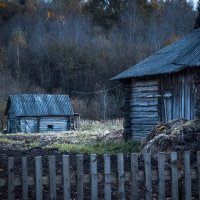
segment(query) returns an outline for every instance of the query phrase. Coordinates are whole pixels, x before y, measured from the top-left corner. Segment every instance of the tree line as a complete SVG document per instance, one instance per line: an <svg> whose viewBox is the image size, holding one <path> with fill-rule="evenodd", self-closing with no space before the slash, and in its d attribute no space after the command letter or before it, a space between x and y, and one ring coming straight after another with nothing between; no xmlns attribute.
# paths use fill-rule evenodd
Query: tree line
<svg viewBox="0 0 200 200"><path fill-rule="evenodd" d="M25 1L11 2L1 1L0 6L0 69L1 73L0 84L2 91L0 99L2 110L5 108L5 101L9 94L14 93L60 93L69 94L73 100L76 111L81 113L84 117L97 118L105 118L105 108L106 110L106 117L121 117L121 112L119 109L122 105L122 88L118 87L108 92L107 89L117 86L119 83L109 81L109 79L150 55L157 50L173 42L187 34L193 30L197 12L193 9L193 5L186 0L171 0L161 1L154 0L150 1L144 0L95 0L91 1L73 0L58 0L47 3L42 3L41 1L27 0ZM87 94L95 91L105 91L103 92ZM80 91L84 93L77 93L72 91Z"/></svg>

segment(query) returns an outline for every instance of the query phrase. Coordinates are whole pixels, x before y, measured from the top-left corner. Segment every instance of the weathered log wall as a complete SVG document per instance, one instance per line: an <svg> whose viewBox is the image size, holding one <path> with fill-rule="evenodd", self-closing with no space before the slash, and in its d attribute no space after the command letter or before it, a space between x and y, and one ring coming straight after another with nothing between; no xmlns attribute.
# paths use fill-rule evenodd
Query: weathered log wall
<svg viewBox="0 0 200 200"><path fill-rule="evenodd" d="M153 128L159 122L158 101L159 96L158 80L154 79L155 80L145 80L133 81L131 85L131 90L130 111L131 129L132 133L132 140L140 140L150 132Z"/></svg>

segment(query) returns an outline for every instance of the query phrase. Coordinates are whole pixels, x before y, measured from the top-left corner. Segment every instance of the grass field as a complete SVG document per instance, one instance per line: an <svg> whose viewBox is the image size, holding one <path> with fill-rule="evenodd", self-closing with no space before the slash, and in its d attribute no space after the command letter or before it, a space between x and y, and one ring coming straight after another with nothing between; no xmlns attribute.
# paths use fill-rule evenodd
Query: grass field
<svg viewBox="0 0 200 200"><path fill-rule="evenodd" d="M125 153L138 152L140 143L135 142L127 143L123 142L123 135L122 120L115 120L103 122L91 121L82 121L79 129L75 131L64 132L56 133L55 132L27 134L23 133L9 134L0 134L0 142L1 148L5 149L18 150L26 150L35 148L50 149L57 149L58 151L65 152L77 153L88 154L94 153L99 154L110 153L108 154Z"/></svg>

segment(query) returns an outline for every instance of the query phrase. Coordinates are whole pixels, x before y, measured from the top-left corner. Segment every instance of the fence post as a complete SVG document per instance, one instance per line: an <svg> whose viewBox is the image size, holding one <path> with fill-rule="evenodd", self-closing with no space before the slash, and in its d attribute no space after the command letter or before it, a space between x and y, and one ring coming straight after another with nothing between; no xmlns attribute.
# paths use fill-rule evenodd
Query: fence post
<svg viewBox="0 0 200 200"><path fill-rule="evenodd" d="M22 157L22 199L24 200L28 200L28 176L27 163L27 159L26 157Z"/></svg>
<svg viewBox="0 0 200 200"><path fill-rule="evenodd" d="M174 200L178 200L179 198L179 191L178 193L179 189L178 182L178 177L177 162L177 153L175 152L171 152L171 176L172 182L171 180L172 195L172 199Z"/></svg>
<svg viewBox="0 0 200 200"><path fill-rule="evenodd" d="M49 178L50 194L50 198L51 200L55 200L56 198L56 169L55 160L55 156L48 156L49 162Z"/></svg>
<svg viewBox="0 0 200 200"><path fill-rule="evenodd" d="M158 167L159 179L158 190L159 200L161 200L165 199L165 154L163 153L159 153L158 156Z"/></svg>
<svg viewBox="0 0 200 200"><path fill-rule="evenodd" d="M9 157L8 160L8 200L13 200L15 199L15 195L14 188L15 190L14 181L14 159L13 157Z"/></svg>
<svg viewBox="0 0 200 200"><path fill-rule="evenodd" d="M190 159L190 151L186 151L185 153L184 151L184 163L185 179L185 200L190 200L192 199L191 184L191 169L190 164L191 166Z"/></svg>
<svg viewBox="0 0 200 200"><path fill-rule="evenodd" d="M98 182L97 177L98 179L97 174L97 158L95 154L91 154L90 157L90 165L91 181L91 199L93 200L97 200L98 198Z"/></svg>
<svg viewBox="0 0 200 200"><path fill-rule="evenodd" d="M132 189L132 199L137 200L139 199L138 194L138 181L139 177L138 162L138 154L134 153L132 153L131 156L131 175L132 187L131 185Z"/></svg>
<svg viewBox="0 0 200 200"><path fill-rule="evenodd" d="M70 198L70 175L69 160L69 155L63 155L63 182L64 196L64 200L69 200Z"/></svg>
<svg viewBox="0 0 200 200"><path fill-rule="evenodd" d="M110 162L110 156L106 154L105 156L104 154L104 170L105 178L104 185L105 183L104 188L104 199L107 200L111 200L111 177Z"/></svg>
<svg viewBox="0 0 200 200"><path fill-rule="evenodd" d="M36 200L41 200L43 199L42 188L43 187L42 180L42 158L43 157L39 156L35 158L35 166L36 182Z"/></svg>
<svg viewBox="0 0 200 200"><path fill-rule="evenodd" d="M76 159L77 163L77 189L78 195L77 199L79 200L83 200L84 196L83 187L83 155L77 155Z"/></svg>
<svg viewBox="0 0 200 200"><path fill-rule="evenodd" d="M122 153L118 153L117 155L118 171L118 199L123 200L125 200L125 192L124 183L125 179L124 166L124 158Z"/></svg>
<svg viewBox="0 0 200 200"><path fill-rule="evenodd" d="M145 173L145 189L146 187L145 198L147 200L151 200L152 198L152 184L151 180L152 182L151 175L152 175L151 168L151 155L149 153L145 153L144 156Z"/></svg>

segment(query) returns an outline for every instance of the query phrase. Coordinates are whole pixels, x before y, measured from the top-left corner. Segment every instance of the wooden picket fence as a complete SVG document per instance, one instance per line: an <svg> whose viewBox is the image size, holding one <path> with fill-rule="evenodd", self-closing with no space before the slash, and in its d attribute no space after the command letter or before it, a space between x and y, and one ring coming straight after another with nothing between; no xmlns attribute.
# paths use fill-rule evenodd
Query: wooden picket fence
<svg viewBox="0 0 200 200"><path fill-rule="evenodd" d="M7 192L9 200L15 199L15 187L22 187L22 199L27 200L29 197L28 188L33 185L35 189L36 200L43 200L43 186L45 185L49 187L50 200L56 199L57 195L58 195L56 191L57 186L62 185L63 191L63 200L69 200L71 196L71 186L75 185L77 192L77 199L80 200L84 199L84 184L90 184L91 191L90 198L94 200L98 199L99 194L98 189L99 183L104 184L104 200L111 200L112 188L112 184L116 184L118 185L117 189L118 199L126 199L125 188L125 182L131 182L131 199L135 200L139 199L139 182L144 181L145 188L144 191L146 200L152 200L152 181L157 181L158 200L165 200L166 181L170 181L171 185L171 199L176 200L180 199L179 192L179 179L184 179L184 199L188 200L192 200L192 181L196 180L199 185L198 188L198 199L200 199L200 152L197 152L197 168L192 168L190 164L190 152L184 152L184 171L183 169L179 171L177 167L177 153L172 151L170 155L171 159L170 167L166 171L165 164L165 159L166 155L162 152L158 154L158 165L156 170L152 170L151 159L151 155L148 153L144 154L144 168L142 171L138 166L138 154L134 153L131 153L130 172L125 172L124 167L124 156L121 152L117 156L117 173L111 173L111 159L110 155L103 155L104 163L99 163L96 155L94 154L90 155L90 174L84 174L83 163L84 155L76 155L76 173L75 175L70 172L70 155L63 155L62 160L62 175L58 175L56 172L56 156L48 156L49 174L44 176L42 170L42 156L35 157L35 176L31 177L28 175L27 160L26 156L22 158L22 175L21 177L14 174L14 157L8 157L8 178L0 178L0 187L4 187L7 186L8 190ZM97 168L97 163L104 166L104 173L98 173Z"/></svg>

